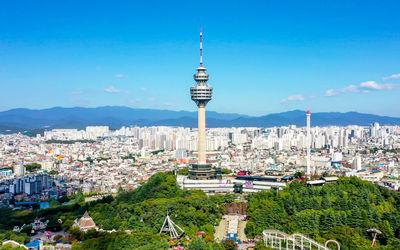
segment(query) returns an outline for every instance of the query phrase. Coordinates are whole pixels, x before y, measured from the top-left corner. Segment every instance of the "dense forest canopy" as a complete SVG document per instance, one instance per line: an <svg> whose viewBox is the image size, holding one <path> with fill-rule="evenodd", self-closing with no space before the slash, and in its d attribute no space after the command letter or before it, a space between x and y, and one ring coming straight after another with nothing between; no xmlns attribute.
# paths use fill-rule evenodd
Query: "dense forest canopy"
<svg viewBox="0 0 400 250"><path fill-rule="evenodd" d="M13 238L22 243L28 240L29 229L18 234L11 231L13 227L32 222L36 216L49 220L48 229L55 231L62 229L68 231L71 237L63 240L73 242L74 249L155 249L167 249L169 245L177 242L171 242L167 234L158 234L167 212L175 223L185 230L185 236L195 240L195 232L204 231L203 239L197 239L188 245L190 249L229 249L230 242L219 244L215 243L212 235L223 214L223 205L234 202L235 195L218 195L208 196L202 191L181 190L177 184L175 176L170 173L157 173L150 178L147 183L133 191L127 192L121 190L115 198L109 196L99 200L85 203L77 198L73 204L46 209L17 211L7 210L1 211L0 226L0 239ZM340 242L342 249L350 249L371 248L372 238L367 229L376 228L383 232L377 238L378 247L388 249L400 249L400 194L385 188L353 177L351 178L339 178L338 182L319 187L307 187L305 183L296 181L287 186L284 190L271 190L247 195L249 221L246 226L247 237L251 239L266 229L276 229L288 233L300 232L322 243L329 239L334 239ZM75 219L81 217L87 209L99 228L107 230L115 229L119 232L112 233L98 232L92 230L86 233L81 232L72 226ZM184 236L180 242L186 244L188 239ZM130 230L133 234L126 234L123 230ZM257 248L261 248L262 244L257 244Z"/></svg>
<svg viewBox="0 0 400 250"><path fill-rule="evenodd" d="M11 229L16 225L20 226L28 222L32 222L36 216L49 219L48 229L56 231L62 229L67 230L72 236L72 240L76 249L95 248L102 245L101 249L119 249L139 247L151 249L150 245L156 245L161 249L168 246L169 237L166 233L159 236L159 231L168 212L172 220L185 230L185 234L192 239L197 231L206 231L205 237L214 234L215 228L223 214L223 205L234 201L235 195L220 195L208 196L202 191L190 191L180 189L173 174L169 173L157 173L150 178L147 183L135 190L130 192L120 191L116 198L109 196L99 200L87 203L83 202L48 209L31 211L5 211L7 218L0 216L0 229ZM75 219L81 217L86 210L100 228L107 230L114 229L120 231L129 230L133 233L129 235L122 232L109 234L109 233L92 232L84 234L71 228ZM62 219L62 224L58 223L58 219ZM182 238L183 242L187 243L186 238ZM82 245L77 243L84 239Z"/></svg>
<svg viewBox="0 0 400 250"><path fill-rule="evenodd" d="M386 246L390 249L395 248L400 249L400 195L388 189L366 181L361 180L355 177L349 178L339 178L339 182L316 187L307 187L305 183L294 182L281 192L273 190L251 194L248 198L250 204L246 214L251 218L246 227L247 236L252 237L256 235L261 235L264 229L276 229L288 233L298 232L311 237L322 243L329 239L335 239L339 241L343 249L352 249L369 248L372 243L372 236L366 231L371 228L377 228L383 233L377 236L378 245Z"/></svg>
<svg viewBox="0 0 400 250"><path fill-rule="evenodd" d="M165 218L168 212L174 222L185 229L187 235L192 236L198 231L202 231L214 233L214 226L217 224L223 213L223 205L234 201L234 195L223 195L207 196L203 191L195 191L181 190L176 183L175 175L163 173L158 173L150 178L148 182L136 190L131 192L121 192L113 202L99 204L95 206L90 210L90 214L98 225L103 225L104 229L130 230L134 231L154 234L158 233Z"/></svg>

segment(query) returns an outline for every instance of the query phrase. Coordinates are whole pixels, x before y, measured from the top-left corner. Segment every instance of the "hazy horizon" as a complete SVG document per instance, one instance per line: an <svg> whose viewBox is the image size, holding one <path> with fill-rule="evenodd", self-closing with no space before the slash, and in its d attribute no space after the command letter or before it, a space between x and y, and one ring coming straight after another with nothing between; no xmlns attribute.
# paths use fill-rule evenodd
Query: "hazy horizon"
<svg viewBox="0 0 400 250"><path fill-rule="evenodd" d="M177 110L165 108L166 109L149 108L131 107L127 106L115 105L105 105L103 106L90 107L74 106L69 107L61 106L56 106L45 108L38 108L40 109L22 107L5 110L0 110L0 113L9 111L13 110L24 109L35 111L46 110L57 108L63 108L67 109L80 108L84 108L93 109L107 107L115 107L128 108L142 110L154 110L163 111L186 112L192 112L197 113L198 111L196 109L192 110L182 110L184 109ZM297 111L301 111L305 112L308 110L297 109L296 108L280 112L274 112L257 115L253 115L235 112L221 112L213 110L206 110L206 112L215 112L221 114L227 114L240 115L252 117L257 117L270 115ZM311 111L311 114L318 113L343 113L341 114L350 113L356 113L369 115L373 115L385 117L400 118L400 116L394 116L379 114L368 113L364 112L360 112L352 110L340 112L338 111Z"/></svg>

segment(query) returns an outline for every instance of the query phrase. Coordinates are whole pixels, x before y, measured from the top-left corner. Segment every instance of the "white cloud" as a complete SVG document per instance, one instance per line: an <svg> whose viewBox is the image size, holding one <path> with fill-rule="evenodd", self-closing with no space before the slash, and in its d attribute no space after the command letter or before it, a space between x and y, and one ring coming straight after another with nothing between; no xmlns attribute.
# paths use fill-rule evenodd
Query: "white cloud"
<svg viewBox="0 0 400 250"><path fill-rule="evenodd" d="M79 95L83 94L83 91L71 91L71 94L74 95Z"/></svg>
<svg viewBox="0 0 400 250"><path fill-rule="evenodd" d="M122 91L118 89L117 89L113 86L111 86L103 90L106 92L111 93L119 93Z"/></svg>
<svg viewBox="0 0 400 250"><path fill-rule="evenodd" d="M393 90L399 88L399 85L393 84L380 84L374 81L366 81L357 86L355 85L350 85L344 88L334 89L330 89L325 92L325 96L336 96L342 94L351 92L352 93L368 93L372 91L389 90Z"/></svg>
<svg viewBox="0 0 400 250"><path fill-rule="evenodd" d="M325 96L335 96L343 93L352 92L359 92L359 90L357 86L353 85L349 85L348 87L336 89L330 89L325 92Z"/></svg>
<svg viewBox="0 0 400 250"><path fill-rule="evenodd" d="M139 89L142 91L147 91L147 89L143 87Z"/></svg>
<svg viewBox="0 0 400 250"><path fill-rule="evenodd" d="M293 95L281 100L282 103L293 101L304 101L305 97L304 99L303 95L297 94L298 95Z"/></svg>
<svg viewBox="0 0 400 250"><path fill-rule="evenodd" d="M367 90L392 90L397 88L398 86L399 85L391 84L380 84L374 81L368 81L360 84L360 87Z"/></svg>
<svg viewBox="0 0 400 250"><path fill-rule="evenodd" d="M387 80L400 78L400 74L393 74L393 75L385 77L382 78L383 81L386 81Z"/></svg>
<svg viewBox="0 0 400 250"><path fill-rule="evenodd" d="M116 73L115 78L120 79L124 78L128 78L128 75L121 74L117 74Z"/></svg>

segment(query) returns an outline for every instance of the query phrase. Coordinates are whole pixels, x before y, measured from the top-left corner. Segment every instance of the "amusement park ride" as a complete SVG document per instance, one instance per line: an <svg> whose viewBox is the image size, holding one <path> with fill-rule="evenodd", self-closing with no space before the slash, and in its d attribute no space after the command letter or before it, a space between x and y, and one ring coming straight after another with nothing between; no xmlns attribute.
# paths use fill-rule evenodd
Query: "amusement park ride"
<svg viewBox="0 0 400 250"><path fill-rule="evenodd" d="M177 225L172 221L167 212L167 215L162 226L159 234L163 233L164 232L169 233L171 238L173 241L181 238L185 232L184 231L182 228ZM177 230L178 228L178 232Z"/></svg>

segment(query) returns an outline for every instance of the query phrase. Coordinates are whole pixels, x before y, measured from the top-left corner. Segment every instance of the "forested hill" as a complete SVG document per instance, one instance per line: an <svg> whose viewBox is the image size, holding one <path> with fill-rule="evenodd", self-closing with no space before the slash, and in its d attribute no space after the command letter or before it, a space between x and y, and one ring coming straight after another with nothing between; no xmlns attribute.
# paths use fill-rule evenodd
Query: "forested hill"
<svg viewBox="0 0 400 250"><path fill-rule="evenodd" d="M181 190L177 184L175 176L170 173L159 173L154 175L143 185L134 191L128 192L120 190L116 198L110 196L98 201L86 203L75 201L74 204L47 209L31 211L5 211L4 216L0 217L0 240L11 237L23 242L27 240L26 234L15 233L11 231L15 225L19 226L29 221L33 221L36 216L50 220L48 229L55 231L62 229L67 230L71 237L63 237L63 241L73 242L73 249L169 249L170 236L166 234L159 235L159 231L168 212L174 222L185 230L185 235L193 239L196 232L205 231L204 239L208 242L201 241L192 243L202 247L194 249L224 249L223 245L215 243L213 239L214 227L219 221L223 214L223 206L234 201L234 195L223 195L207 196L203 191L195 191ZM92 231L84 234L72 226L75 219L81 217L86 210L98 226L106 230L114 229L120 231L115 233L107 233ZM184 237L180 241L186 245L189 241ZM123 230L130 230L133 234L126 234ZM63 221L62 226L58 222L59 218ZM1 229L9 230L7 233Z"/></svg>
<svg viewBox="0 0 400 250"><path fill-rule="evenodd" d="M64 229L72 236L60 238L62 241L73 242L73 249L168 249L169 245L178 243L172 242L167 234L158 234L167 212L175 223L184 229L191 242L184 236L179 242L190 245L190 249L230 249L229 242L219 243L214 242L214 226L217 225L223 214L223 206L236 200L234 195L220 195L208 196L201 191L180 190L172 173L157 173L150 178L147 183L132 192L120 191L115 198L110 196L98 201L86 203L76 196L71 205L61 206L41 210L3 211L0 220L0 240L11 238L21 242L27 241L30 230L19 233L12 232L13 227L32 221L37 216L49 221L48 229L52 231ZM372 236L367 233L368 228L376 228L383 232L377 239L377 246L383 249L400 249L400 197L398 193L354 177L350 178L342 178L336 183L328 184L322 187L308 187L303 183L294 182L282 191L271 190L248 195L248 207L247 214L250 219L246 227L247 238L252 238L260 234L266 229L277 229L287 233L300 232L322 243L329 239L334 239L340 242L342 249L370 249ZM72 226L74 220L82 216L86 209L99 227L107 230L116 229L116 233L107 233L92 231L83 233ZM202 239L196 239L194 234L199 231L206 232ZM133 234L126 234L123 230L130 230ZM261 241L255 249L262 249ZM59 224L58 219L63 221Z"/></svg>
<svg viewBox="0 0 400 250"><path fill-rule="evenodd" d="M322 243L329 239L334 239L340 242L342 249L369 249L372 243L372 236L366 231L371 228L377 228L383 233L377 237L379 246L386 249L400 249L400 197L399 193L357 178L353 177L350 178L340 178L337 183L328 184L321 187L311 187L295 182L283 191L271 191L252 194L249 198L249 206L247 214L251 218L246 227L246 232L248 237L259 235L266 229L276 229L290 234L297 232L307 235Z"/></svg>

